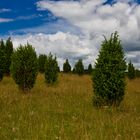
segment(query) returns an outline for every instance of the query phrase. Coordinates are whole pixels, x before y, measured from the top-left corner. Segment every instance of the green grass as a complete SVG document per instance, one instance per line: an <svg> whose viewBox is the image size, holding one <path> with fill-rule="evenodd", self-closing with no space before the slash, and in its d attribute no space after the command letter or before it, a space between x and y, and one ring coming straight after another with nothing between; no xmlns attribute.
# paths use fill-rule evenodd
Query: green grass
<svg viewBox="0 0 140 140"><path fill-rule="evenodd" d="M76 75L68 75L60 74L58 83L52 86L47 85L44 83L44 79L43 75L39 75L35 86L30 93L26 94L20 93L20 92L12 79L5 77L1 83L0 81L0 140L66 140L140 140L140 88L139 84L140 82L140 78L132 81L127 81L127 86L126 93L124 101L119 108L108 108L96 109L92 104L92 99L93 93L92 84L91 80L89 76L84 76L80 77Z"/></svg>

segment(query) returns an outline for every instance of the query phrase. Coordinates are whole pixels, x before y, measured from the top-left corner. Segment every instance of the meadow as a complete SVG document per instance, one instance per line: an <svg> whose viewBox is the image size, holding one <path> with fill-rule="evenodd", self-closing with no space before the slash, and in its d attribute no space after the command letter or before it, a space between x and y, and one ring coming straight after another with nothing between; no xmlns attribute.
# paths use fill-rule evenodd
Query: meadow
<svg viewBox="0 0 140 140"><path fill-rule="evenodd" d="M21 93L17 86L14 82L11 77L4 77L3 81L0 84L0 140L140 140L140 79L136 79L131 81L127 80L126 92L124 100L121 105L117 108L109 108L105 107L100 109L93 107L92 100L93 95L93 91L91 77L88 75L81 76L70 74L60 74L59 79L57 83L51 86L45 84L43 75L39 74L34 88L27 94Z"/></svg>

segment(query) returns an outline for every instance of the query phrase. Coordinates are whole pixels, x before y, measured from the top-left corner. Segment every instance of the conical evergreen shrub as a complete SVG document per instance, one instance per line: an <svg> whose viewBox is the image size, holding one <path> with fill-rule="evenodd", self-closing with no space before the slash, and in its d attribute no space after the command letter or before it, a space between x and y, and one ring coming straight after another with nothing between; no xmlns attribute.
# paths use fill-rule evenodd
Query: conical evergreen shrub
<svg viewBox="0 0 140 140"><path fill-rule="evenodd" d="M67 58L66 61L63 65L63 70L66 74L67 73L71 72L71 67Z"/></svg>
<svg viewBox="0 0 140 140"><path fill-rule="evenodd" d="M5 51L4 50L5 48L3 40L1 40L0 43L0 81L2 81L4 73L5 67Z"/></svg>
<svg viewBox="0 0 140 140"><path fill-rule="evenodd" d="M39 72L44 73L45 71L45 65L46 57L48 57L44 54L40 54L38 59L39 71Z"/></svg>
<svg viewBox="0 0 140 140"><path fill-rule="evenodd" d="M94 99L93 101L95 106L105 106L103 105L112 106L117 106L120 104L124 97L125 91L125 78L126 64L124 54L124 52L117 32L115 32L115 33L111 35L110 39L107 40L105 37L105 39L102 43L101 48L95 67L93 75L93 81L94 95Z"/></svg>
<svg viewBox="0 0 140 140"><path fill-rule="evenodd" d="M11 57L13 53L13 44L10 37L6 40L5 47L5 58L6 56L5 63L5 72L3 72L7 75L10 75L10 71L11 61Z"/></svg>
<svg viewBox="0 0 140 140"><path fill-rule="evenodd" d="M4 58L3 54L4 55L1 49L0 50L0 81L2 81L3 77L3 66L4 62L3 59L4 61L3 56Z"/></svg>
<svg viewBox="0 0 140 140"><path fill-rule="evenodd" d="M82 75L84 74L84 66L82 60L83 59L79 59L77 63L76 63L74 68L75 72L76 73L81 76Z"/></svg>
<svg viewBox="0 0 140 140"><path fill-rule="evenodd" d="M51 84L52 84L57 81L58 75L58 67L57 58L56 57L52 57L54 56L50 53L47 57L46 59L45 66L45 79L46 83Z"/></svg>
<svg viewBox="0 0 140 140"><path fill-rule="evenodd" d="M131 64L131 60L128 65L128 78L130 79L134 79L136 76L136 72L134 67L132 63Z"/></svg>
<svg viewBox="0 0 140 140"><path fill-rule="evenodd" d="M29 44L28 44L24 46L20 45L20 47L15 50L12 56L11 73L13 78L15 82L19 87L19 88L25 92L30 90L34 86L36 79L38 71L38 65L37 56L35 51L33 47Z"/></svg>
<svg viewBox="0 0 140 140"><path fill-rule="evenodd" d="M90 63L88 66L88 74L91 74L93 70L92 67L92 65Z"/></svg>

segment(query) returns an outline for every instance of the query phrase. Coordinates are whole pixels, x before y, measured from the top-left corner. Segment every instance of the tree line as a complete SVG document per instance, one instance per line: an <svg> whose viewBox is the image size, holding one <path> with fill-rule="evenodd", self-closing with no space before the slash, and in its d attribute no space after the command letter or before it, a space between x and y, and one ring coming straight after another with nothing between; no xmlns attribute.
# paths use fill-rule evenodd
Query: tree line
<svg viewBox="0 0 140 140"><path fill-rule="evenodd" d="M119 105L123 99L125 92L125 76L127 75L129 79L133 79L140 76L140 70L135 69L131 61L126 65L125 55L117 32L114 32L109 39L105 38L101 45L101 49L98 57L95 64L95 66L93 69L91 64L88 65L88 69L85 71L83 63L81 58L75 64L73 70L70 64L68 59L64 62L63 67L63 73L73 73L77 74L81 76L86 73L91 74L92 78L94 90L94 96L93 101L94 105L98 106L103 105L108 105L110 106L115 105ZM0 82L3 78L3 76L9 76L11 75L15 82L22 91L26 92L33 88L37 77L38 72L44 73L45 82L48 84L54 84L58 79L58 74L60 71L57 60L57 57L52 55L51 52L49 55L41 54L38 57L34 48L28 43L25 45L20 45L17 49L13 49L13 44L10 37L5 41L1 40L0 43Z"/></svg>
<svg viewBox="0 0 140 140"><path fill-rule="evenodd" d="M10 75L10 68L11 62L11 58L13 51L13 44L11 40L11 38L8 38L5 43L2 39L0 42L0 82L2 80L4 73L6 75Z"/></svg>
<svg viewBox="0 0 140 140"><path fill-rule="evenodd" d="M87 74L91 74L93 70L92 66L93 65L89 64L87 69L85 69L83 64L82 59L79 59L75 64L73 70L71 65L72 64L70 64L68 59L66 59L63 65L63 71L61 72L68 73L74 73L80 75ZM43 54L40 54L38 58L39 70L40 73L44 73L45 71L45 66L44 68L46 57L47 59L47 55ZM60 72L60 69L58 65L58 72Z"/></svg>

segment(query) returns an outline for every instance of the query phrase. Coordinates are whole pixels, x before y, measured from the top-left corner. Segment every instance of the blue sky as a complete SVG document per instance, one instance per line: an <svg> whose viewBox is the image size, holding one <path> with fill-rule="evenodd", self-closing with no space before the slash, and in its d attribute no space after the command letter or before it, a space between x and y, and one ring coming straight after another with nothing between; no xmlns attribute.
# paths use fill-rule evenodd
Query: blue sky
<svg viewBox="0 0 140 140"><path fill-rule="evenodd" d="M9 9L9 11L5 12L0 12L0 17L3 18L13 19L13 21L4 23L0 23L0 27L1 31L0 34L8 34L10 32L15 30L27 28L34 27L41 25L45 22L46 22L45 19L48 20L48 19L51 14L48 10L48 12L38 11L36 7L36 4L37 0L26 0L22 1L16 0L10 2L6 0L2 0L1 4L0 5L0 9ZM53 20L51 16L51 22L54 22L54 18Z"/></svg>
<svg viewBox="0 0 140 140"><path fill-rule="evenodd" d="M20 44L24 44L27 42L31 43L38 53L44 53L48 54L50 51L54 54L57 54L59 63L61 65L67 57L73 65L77 59L82 58L85 64L92 63L93 65L97 57L100 48L100 44L103 39L102 34L106 35L107 37L113 32L117 30L119 32L126 55L128 61L131 60L137 68L140 68L140 33L137 31L140 31L140 0L79 0L23 0L25 1L15 0L11 1L5 0L1 0L0 7L0 37L3 38L12 37L15 49Z"/></svg>
<svg viewBox="0 0 140 140"><path fill-rule="evenodd" d="M0 18L9 19L9 21L0 23L0 27L1 31L0 30L0 35L7 35L15 33L17 34L24 33L24 29L36 27L41 26L45 24L48 24L48 26L51 24L55 25L53 26L55 27L57 23L57 22L61 22L61 24L66 24L66 22L65 20L60 18L61 17L57 17L50 12L52 11L47 10L43 11L37 10L37 5L35 4L39 1L37 0L25 0L21 2L22 1L16 0L10 2L6 0L1 0L0 9ZM53 33L57 31L57 29L53 30L55 29L47 29L43 31L47 33ZM62 27L58 27L56 27L61 29L59 30L65 30L67 29L62 29ZM60 1L58 0L53 0L56 1Z"/></svg>

